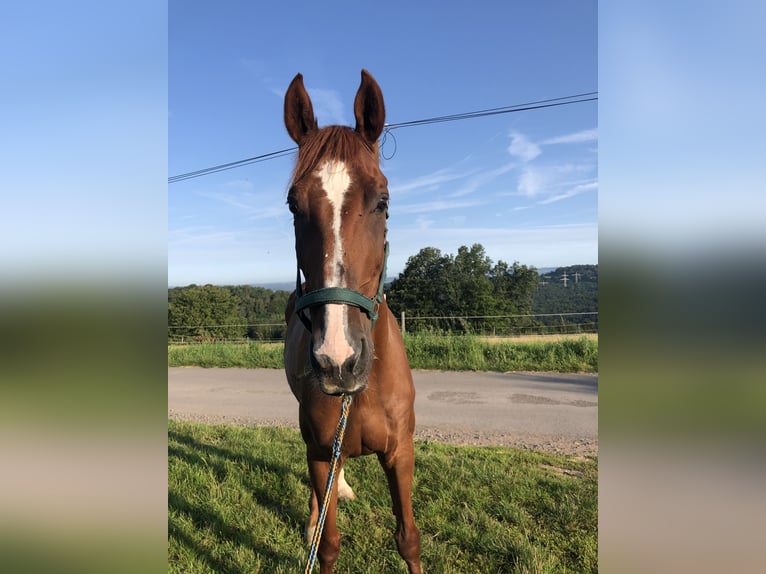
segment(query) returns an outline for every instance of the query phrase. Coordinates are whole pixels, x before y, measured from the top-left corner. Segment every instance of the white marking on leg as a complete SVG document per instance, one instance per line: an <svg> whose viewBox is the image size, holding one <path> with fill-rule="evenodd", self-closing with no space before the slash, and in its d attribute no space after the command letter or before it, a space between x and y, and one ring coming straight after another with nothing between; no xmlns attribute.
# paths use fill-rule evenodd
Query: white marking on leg
<svg viewBox="0 0 766 574"><path fill-rule="evenodd" d="M309 498L309 516L304 529L304 540L310 547L316 528L317 528L319 511L316 493L313 490Z"/></svg>
<svg viewBox="0 0 766 574"><path fill-rule="evenodd" d="M346 482L345 477L345 470L341 468L338 478L338 496L339 500L355 500L356 496L350 485Z"/></svg>
<svg viewBox="0 0 766 574"><path fill-rule="evenodd" d="M341 273L343 258L343 248L341 232L342 215L342 205L351 181L344 162L328 161L319 168L318 173L324 190L332 209L333 248L331 253L325 253L325 260L330 259L325 265L325 286L330 287L345 287L345 282ZM353 355L353 350L347 336L347 306L339 304L325 304L325 334L323 342L316 352L328 356L337 366L342 366L347 359Z"/></svg>
<svg viewBox="0 0 766 574"><path fill-rule="evenodd" d="M314 536L314 532L317 526L316 522L313 524L307 523L306 527L304 531L304 541L310 546Z"/></svg>

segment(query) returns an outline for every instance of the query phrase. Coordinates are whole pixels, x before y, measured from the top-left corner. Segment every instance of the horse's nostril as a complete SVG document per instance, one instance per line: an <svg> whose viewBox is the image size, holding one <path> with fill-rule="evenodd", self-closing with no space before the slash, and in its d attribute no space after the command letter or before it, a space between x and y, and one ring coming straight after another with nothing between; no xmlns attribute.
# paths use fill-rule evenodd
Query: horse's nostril
<svg viewBox="0 0 766 574"><path fill-rule="evenodd" d="M331 357L323 353L319 353L312 351L310 359L313 367L315 371L328 374L332 376L339 374L340 370Z"/></svg>
<svg viewBox="0 0 766 574"><path fill-rule="evenodd" d="M366 339L362 338L360 342L359 349L349 360L348 363L351 367L350 371L355 376L359 376L363 374L368 370L369 356L369 346Z"/></svg>

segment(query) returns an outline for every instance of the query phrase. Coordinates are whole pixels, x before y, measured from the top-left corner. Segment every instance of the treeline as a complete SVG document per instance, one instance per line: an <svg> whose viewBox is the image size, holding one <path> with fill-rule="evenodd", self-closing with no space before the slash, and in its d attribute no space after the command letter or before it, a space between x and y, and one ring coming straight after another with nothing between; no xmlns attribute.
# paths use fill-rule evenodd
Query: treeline
<svg viewBox="0 0 766 574"><path fill-rule="evenodd" d="M168 336L170 341L198 341L220 339L236 339L247 338L257 340L283 339L285 334L284 313L289 295L288 291L275 291L261 287L245 285L236 286L191 285L184 287L168 288Z"/></svg>
<svg viewBox="0 0 766 574"><path fill-rule="evenodd" d="M563 315L555 317L540 317L539 314L586 312L597 311L598 268L594 265L574 266L539 275L535 267L501 261L493 262L480 244L459 247L457 254L445 254L433 247L427 247L409 258L403 272L386 286L387 303L398 320L404 312L407 332L467 333L504 335L526 333L550 332L549 327L564 324L592 332L596 316ZM191 285L168 289L168 335L170 341L194 341L226 339L282 340L285 335L284 311L290 292L245 285L235 286ZM565 272L567 276L567 286L561 279Z"/></svg>

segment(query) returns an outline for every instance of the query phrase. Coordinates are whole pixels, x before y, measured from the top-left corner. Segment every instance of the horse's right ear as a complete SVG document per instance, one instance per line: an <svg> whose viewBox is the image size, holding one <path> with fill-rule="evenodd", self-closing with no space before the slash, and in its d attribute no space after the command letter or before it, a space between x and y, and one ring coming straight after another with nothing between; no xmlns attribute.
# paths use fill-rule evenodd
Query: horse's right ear
<svg viewBox="0 0 766 574"><path fill-rule="evenodd" d="M313 108L310 98L304 86L302 74L298 73L290 84L285 94L284 109L284 120L287 131L290 136L299 146L304 137L309 133L318 129L317 121L314 115Z"/></svg>

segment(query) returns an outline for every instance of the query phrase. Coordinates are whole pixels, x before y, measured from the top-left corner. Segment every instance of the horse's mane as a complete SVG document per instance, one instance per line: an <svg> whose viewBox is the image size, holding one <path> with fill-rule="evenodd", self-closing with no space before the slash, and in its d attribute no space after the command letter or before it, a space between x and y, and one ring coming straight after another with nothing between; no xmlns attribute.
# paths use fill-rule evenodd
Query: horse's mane
<svg viewBox="0 0 766 574"><path fill-rule="evenodd" d="M299 148L297 161L293 173L292 182L300 180L317 167L323 160L334 160L350 163L361 153L371 154L376 159L378 154L378 148L377 141L372 148L367 144L362 136L352 128L346 126L330 125L306 135Z"/></svg>

